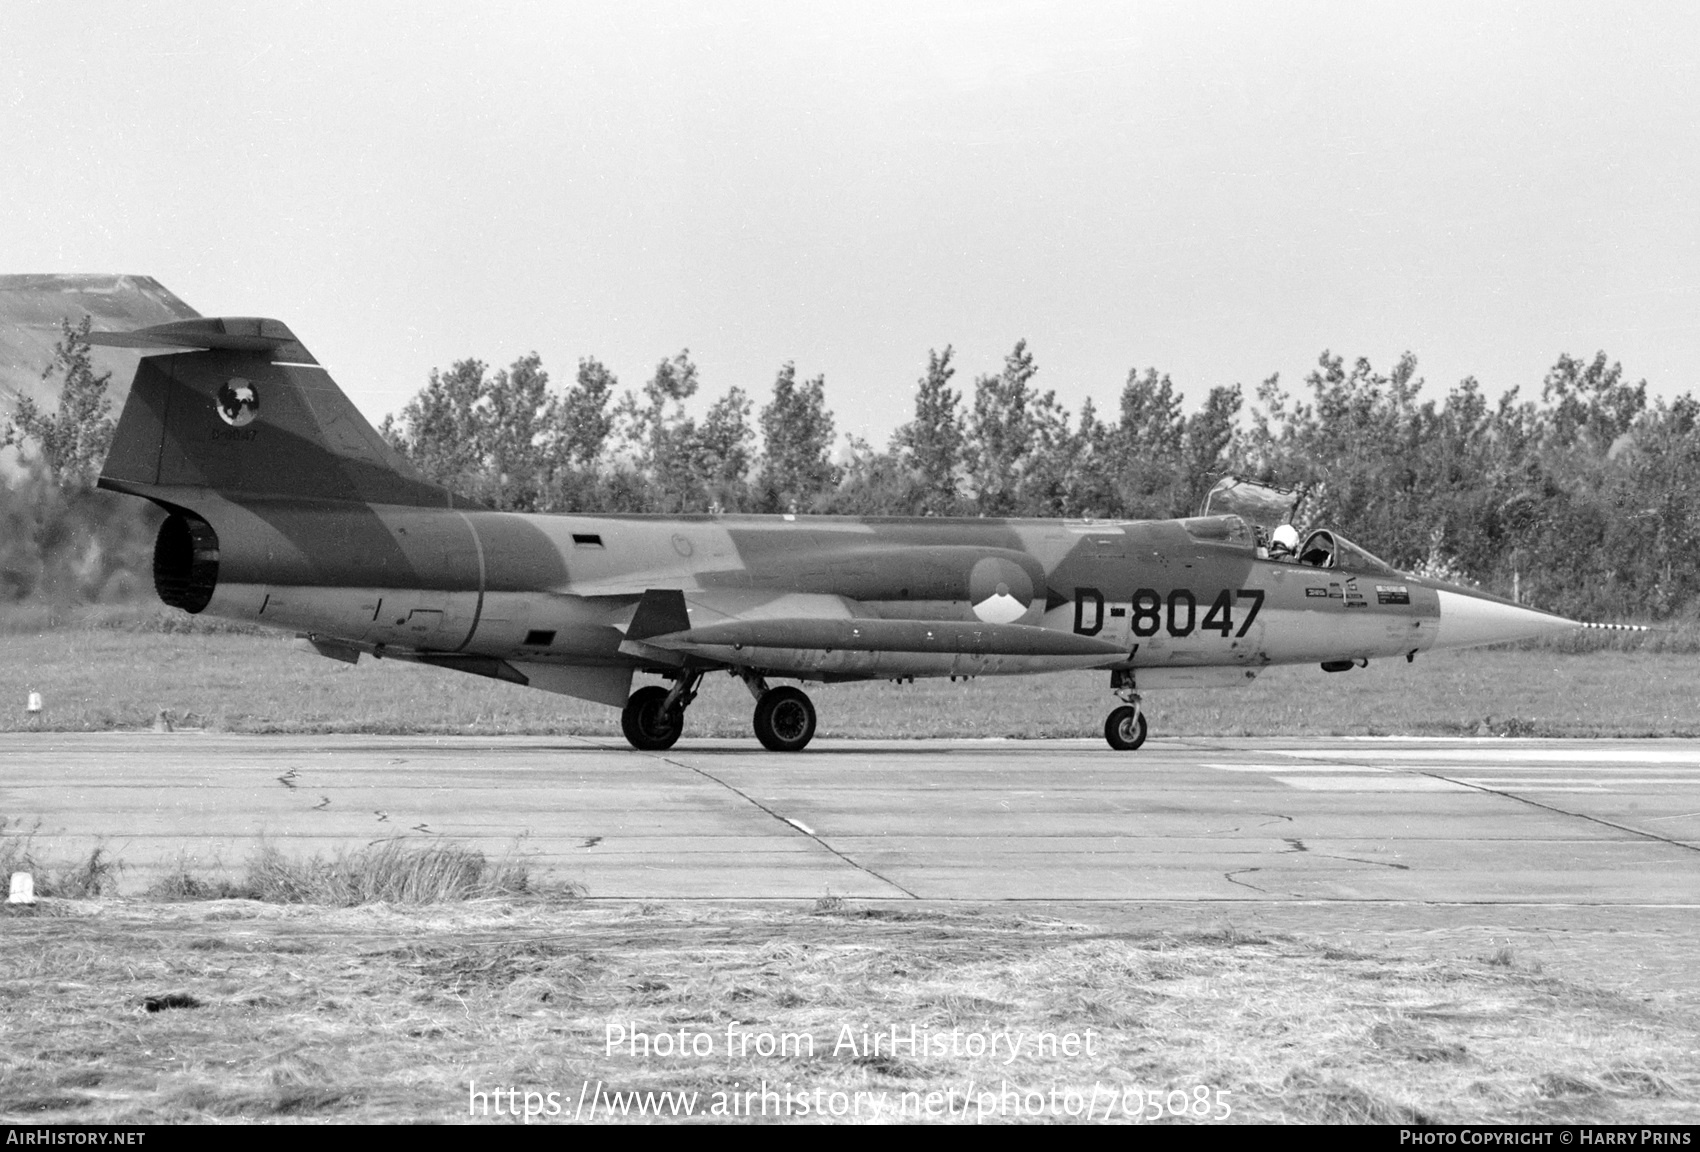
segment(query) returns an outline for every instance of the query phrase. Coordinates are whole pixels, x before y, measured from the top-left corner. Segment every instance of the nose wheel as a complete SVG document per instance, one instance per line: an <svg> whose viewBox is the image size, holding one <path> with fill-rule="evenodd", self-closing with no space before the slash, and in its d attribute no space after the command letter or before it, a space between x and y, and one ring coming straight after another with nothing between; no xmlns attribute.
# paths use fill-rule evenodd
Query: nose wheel
<svg viewBox="0 0 1700 1152"><path fill-rule="evenodd" d="M1136 691L1133 671L1129 670L1112 672L1111 685L1113 691L1124 703L1112 711L1107 718L1104 729L1105 738L1111 748L1121 751L1135 751L1146 741L1148 726L1141 705L1141 695Z"/></svg>
<svg viewBox="0 0 1700 1152"><path fill-rule="evenodd" d="M1141 709L1135 705L1123 705L1114 709L1107 718L1104 731L1106 740L1112 749L1125 751L1137 750L1146 740L1148 725Z"/></svg>

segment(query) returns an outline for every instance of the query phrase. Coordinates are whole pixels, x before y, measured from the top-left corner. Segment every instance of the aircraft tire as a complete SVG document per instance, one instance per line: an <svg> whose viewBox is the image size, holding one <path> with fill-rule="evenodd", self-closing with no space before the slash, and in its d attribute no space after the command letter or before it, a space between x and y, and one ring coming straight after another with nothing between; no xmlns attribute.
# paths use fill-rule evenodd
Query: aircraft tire
<svg viewBox="0 0 1700 1152"><path fill-rule="evenodd" d="M794 752L802 750L811 741L816 729L816 712L808 696L799 689L787 686L772 689L762 695L755 706L753 725L757 738L767 749L778 752Z"/></svg>
<svg viewBox="0 0 1700 1152"><path fill-rule="evenodd" d="M669 690L659 686L650 686L641 689L631 695L623 709L621 719L623 733L630 744L640 751L662 751L672 747L683 732L683 711L677 709L672 715L664 715L661 710Z"/></svg>
<svg viewBox="0 0 1700 1152"><path fill-rule="evenodd" d="M1137 750L1146 740L1148 729L1147 722L1141 710L1129 705L1123 705L1113 710L1107 719L1104 730L1106 740L1113 749L1124 751Z"/></svg>

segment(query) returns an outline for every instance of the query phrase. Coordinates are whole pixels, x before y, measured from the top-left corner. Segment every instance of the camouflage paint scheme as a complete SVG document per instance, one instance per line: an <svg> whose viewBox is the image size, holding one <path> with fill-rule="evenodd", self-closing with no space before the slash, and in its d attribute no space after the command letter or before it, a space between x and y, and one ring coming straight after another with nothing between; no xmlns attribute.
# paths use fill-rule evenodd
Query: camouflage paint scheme
<svg viewBox="0 0 1700 1152"><path fill-rule="evenodd" d="M1536 634L1572 623L1451 585L1398 573L1335 534L1322 533L1330 568L1264 558L1247 523L1231 514L1160 522L722 515L608 516L518 514L483 509L428 481L387 445L282 323L255 319L194 319L128 333L95 333L97 343L197 349L142 358L99 484L149 499L170 511L155 556L156 583L167 604L301 632L325 655L352 661L363 654L420 661L619 706L627 702L634 672L684 678L719 668L743 674L759 697L768 676L815 680L1018 674L1085 668L1110 670L1120 690L1245 682L1268 664L1360 661ZM1471 623L1448 634L1452 616Z"/></svg>

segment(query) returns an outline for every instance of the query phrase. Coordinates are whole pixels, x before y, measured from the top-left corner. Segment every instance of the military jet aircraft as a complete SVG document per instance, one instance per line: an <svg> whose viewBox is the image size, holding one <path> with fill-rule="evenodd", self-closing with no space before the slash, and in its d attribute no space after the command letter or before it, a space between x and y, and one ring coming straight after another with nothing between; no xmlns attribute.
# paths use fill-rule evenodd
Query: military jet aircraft
<svg viewBox="0 0 1700 1152"><path fill-rule="evenodd" d="M823 682L1101 669L1118 701L1103 726L1111 748L1137 750L1148 734L1140 693L1157 688L1243 684L1271 665L1314 662L1338 672L1381 658L1522 639L1579 625L1472 589L1400 572L1326 526L1300 536L1282 517L1280 493L1227 482L1199 518L1156 521L717 515L538 515L488 510L428 481L381 438L284 323L260 318L198 318L90 336L98 344L174 350L141 358L99 485L151 500L166 511L152 563L160 599L183 610L299 631L320 654L353 663L364 653L481 675L622 708L623 732L635 748L658 751L675 744L704 675L722 670L741 678L755 699L753 730L769 750L801 751L816 733L816 711L807 694L776 679ZM632 692L636 674L664 678Z"/></svg>

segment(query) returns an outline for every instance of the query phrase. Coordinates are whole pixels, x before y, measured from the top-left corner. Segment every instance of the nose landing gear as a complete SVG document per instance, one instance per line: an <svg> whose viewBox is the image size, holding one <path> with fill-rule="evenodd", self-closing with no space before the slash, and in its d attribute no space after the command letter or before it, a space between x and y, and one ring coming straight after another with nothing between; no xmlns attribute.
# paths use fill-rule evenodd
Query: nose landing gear
<svg viewBox="0 0 1700 1152"><path fill-rule="evenodd" d="M1141 710L1136 704L1119 706L1110 712L1105 725L1105 737L1110 747L1118 750L1129 751L1137 750L1147 738L1148 724Z"/></svg>
<svg viewBox="0 0 1700 1152"><path fill-rule="evenodd" d="M1122 751L1135 751L1145 742L1148 732L1148 725L1141 706L1141 696L1135 689L1133 671L1112 672L1112 688L1124 704L1112 710L1105 723L1104 735L1111 748Z"/></svg>

